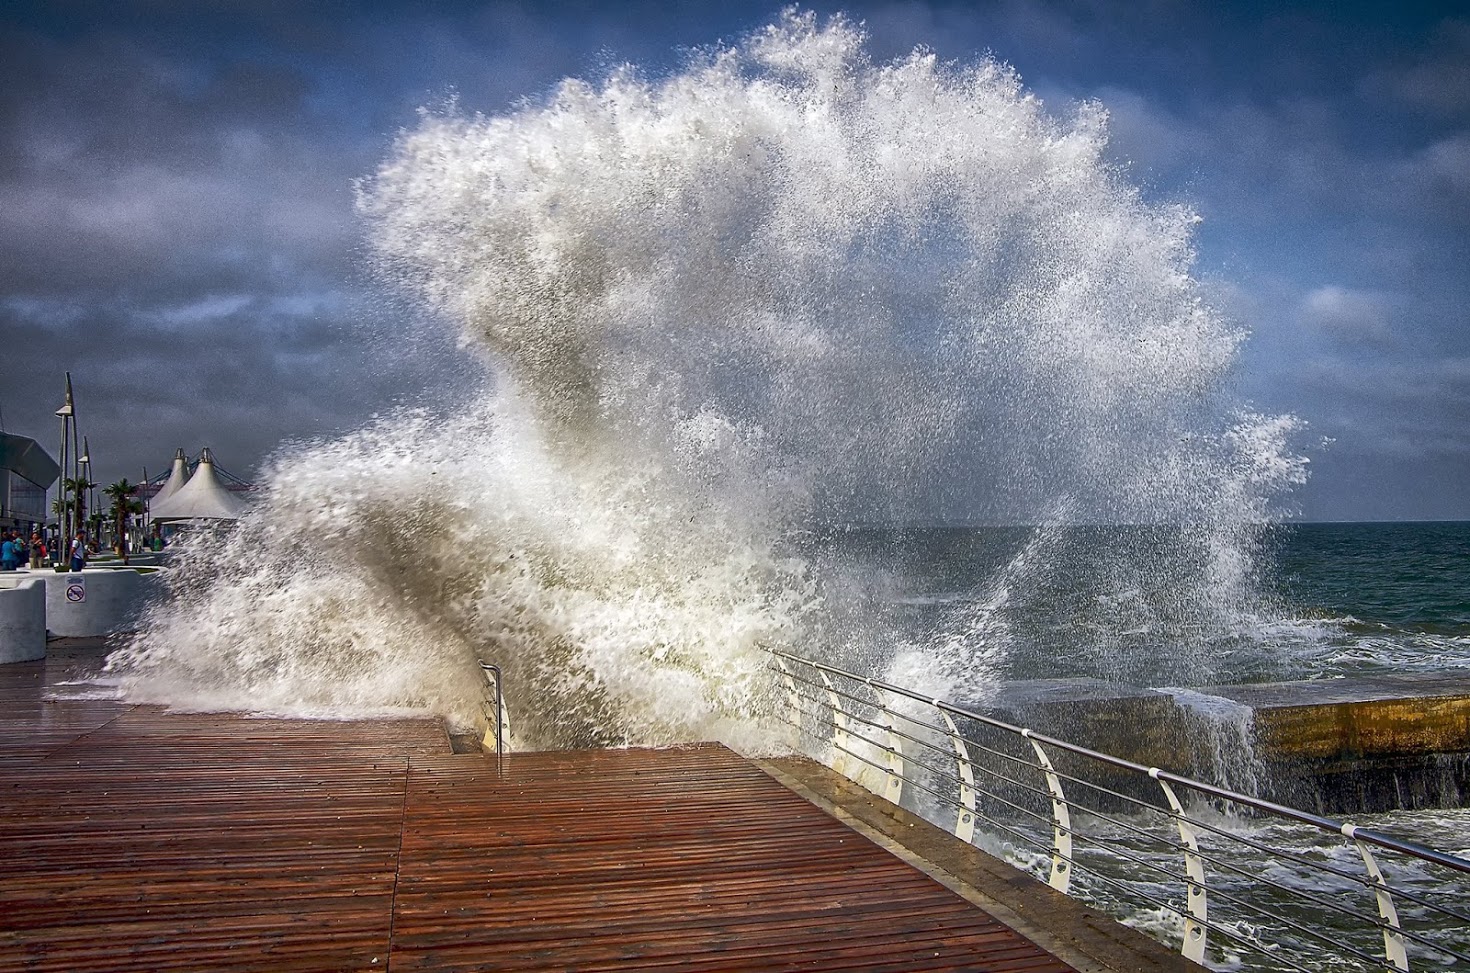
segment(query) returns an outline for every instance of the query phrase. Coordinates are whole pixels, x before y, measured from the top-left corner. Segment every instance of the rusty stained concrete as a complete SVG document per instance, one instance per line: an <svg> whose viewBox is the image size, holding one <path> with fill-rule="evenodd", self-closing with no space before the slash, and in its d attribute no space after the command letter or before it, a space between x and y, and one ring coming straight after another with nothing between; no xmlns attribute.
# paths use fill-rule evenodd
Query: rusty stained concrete
<svg viewBox="0 0 1470 973"><path fill-rule="evenodd" d="M1032 680L1007 684L987 711L998 718L1138 763L1233 787L1241 782L1221 778L1213 748L1250 746L1262 772L1260 796L1324 812L1342 813L1411 808L1460 806L1470 791L1470 678L1436 674L1390 674L1339 679L1205 687L1191 690L1243 719L1239 737L1213 731L1199 708L1180 704L1167 692L1104 683L1097 680Z"/></svg>
<svg viewBox="0 0 1470 973"><path fill-rule="evenodd" d="M1314 681L1206 688L1200 691L1249 705L1254 712L1255 740L1258 756L1270 760L1389 758L1470 752L1470 678L1430 674L1405 674Z"/></svg>

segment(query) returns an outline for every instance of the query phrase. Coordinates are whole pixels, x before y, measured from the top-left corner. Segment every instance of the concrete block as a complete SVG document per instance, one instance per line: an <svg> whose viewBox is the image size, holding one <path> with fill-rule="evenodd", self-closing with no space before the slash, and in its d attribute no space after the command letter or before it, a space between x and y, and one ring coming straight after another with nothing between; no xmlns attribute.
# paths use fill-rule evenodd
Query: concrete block
<svg viewBox="0 0 1470 973"><path fill-rule="evenodd" d="M157 573L145 574L129 569L88 568L79 573L38 572L46 583L46 627L53 636L66 637L98 636L133 629L143 606L160 577Z"/></svg>
<svg viewBox="0 0 1470 973"><path fill-rule="evenodd" d="M0 580L0 664L44 659L46 654L46 587L40 576L20 573L8 574Z"/></svg>

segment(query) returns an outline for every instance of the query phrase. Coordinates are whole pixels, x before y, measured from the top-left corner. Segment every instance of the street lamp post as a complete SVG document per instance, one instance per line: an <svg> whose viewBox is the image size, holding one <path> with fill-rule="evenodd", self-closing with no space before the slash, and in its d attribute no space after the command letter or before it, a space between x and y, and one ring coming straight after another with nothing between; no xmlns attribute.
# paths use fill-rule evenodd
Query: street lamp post
<svg viewBox="0 0 1470 973"><path fill-rule="evenodd" d="M141 539L146 541L149 530L149 519L151 512L151 486L149 482L146 466L142 468L143 476L140 491L140 496L143 506L141 522L138 533Z"/></svg>
<svg viewBox="0 0 1470 973"><path fill-rule="evenodd" d="M78 513L77 517L79 529L87 529L88 518L93 522L94 528L88 531L89 541L100 545L100 538L95 536L98 532L95 526L98 522L94 491L90 473L90 451L87 437L83 437L82 451L78 463L80 480L78 494Z"/></svg>
<svg viewBox="0 0 1470 973"><path fill-rule="evenodd" d="M72 442L72 434L75 412L74 401L70 373L66 372L66 392L64 405L54 413L62 420L61 479L58 490L58 516L61 533L60 543L56 544L58 560L63 556L66 545L72 533L70 513L70 507L65 498L68 463Z"/></svg>

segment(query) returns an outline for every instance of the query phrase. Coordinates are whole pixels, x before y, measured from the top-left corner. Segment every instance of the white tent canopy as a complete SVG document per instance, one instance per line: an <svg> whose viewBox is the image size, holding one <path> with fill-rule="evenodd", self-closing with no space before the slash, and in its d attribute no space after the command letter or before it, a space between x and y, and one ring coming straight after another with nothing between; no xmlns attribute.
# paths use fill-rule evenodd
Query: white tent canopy
<svg viewBox="0 0 1470 973"><path fill-rule="evenodd" d="M189 478L189 472L187 458L183 448L179 447L174 458L170 477L151 499L151 505L156 505L172 496L185 486Z"/></svg>
<svg viewBox="0 0 1470 973"><path fill-rule="evenodd" d="M205 520L237 520L242 516L246 506L245 500L231 493L221 484L214 467L213 456L206 447L192 476L188 476L186 468L183 475L188 478L178 489L168 494L169 489L180 476L181 465L184 461L182 451L176 458L173 472L168 483L160 494L164 499L154 499L151 505L151 519L156 522Z"/></svg>

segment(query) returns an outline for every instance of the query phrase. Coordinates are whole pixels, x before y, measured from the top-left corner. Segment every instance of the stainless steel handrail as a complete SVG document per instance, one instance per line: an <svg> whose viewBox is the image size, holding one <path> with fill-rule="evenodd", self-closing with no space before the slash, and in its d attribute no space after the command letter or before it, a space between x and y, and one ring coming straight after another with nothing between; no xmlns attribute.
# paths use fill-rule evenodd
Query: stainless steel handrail
<svg viewBox="0 0 1470 973"><path fill-rule="evenodd" d="M1262 943L1249 931L1223 925L1208 914L1209 897L1274 922L1340 954L1379 968L1408 971L1410 943L1419 955L1470 962L1470 923L1464 912L1427 894L1392 884L1379 866L1374 851L1401 856L1464 884L1465 901L1470 901L1470 860L1397 838L1074 744L893 684L780 651L773 651L796 726L817 736L835 768L861 779L867 767L875 791L925 794L958 812L950 830L968 840L975 819L1052 858L1051 885L1070 892L1073 871L1084 868L1092 878L1182 919L1181 953L1203 963L1210 932L1243 947L1262 951L1277 968L1311 969L1280 951L1281 944ZM1364 868L1359 872L1268 845L1219 820L1195 812L1181 795L1193 795L1216 807L1233 807L1261 820L1282 820L1305 826L1356 851ZM1236 864L1218 848L1201 848L1203 838L1266 855L1275 867L1287 867L1358 886L1372 894L1377 916ZM1072 839L1084 841L1114 857L1181 882L1185 888L1184 906L1170 904L1094 869L1072 852ZM1312 904L1321 929L1283 916L1242 897L1240 888L1220 886L1220 876ZM1053 754L1069 754L1069 764L1108 768L1111 778L1153 784L1166 801L1158 804L1089 779L1079 770L1053 767ZM1171 840L1079 799L1078 790L1166 820L1179 834ZM1353 920L1358 929L1382 934L1382 952L1375 956L1348 943L1321 921L1327 916ZM1053 832L1051 840L1028 834L1021 820L988 817L977 809L976 794ZM1163 867L1122 841L1152 843L1182 856L1183 871ZM1036 787L983 764L986 754L1043 775L1046 787ZM971 738L981 726L1000 733L1033 756L1020 757ZM887 695L936 710L946 727L891 709ZM1427 928L1429 915L1455 924L1453 943ZM1113 838L1090 833L1078 817L1117 828ZM1395 901L1411 903L1415 928L1405 928ZM1049 801L1051 817L1016 802ZM955 772L935 768L933 754L957 765ZM926 761L905 753L905 747L932 754ZM956 717L973 729L969 737L960 731ZM999 784L979 785L976 772ZM940 793L945 787L958 792L958 799ZM947 745L923 739L925 730Z"/></svg>
<svg viewBox="0 0 1470 973"><path fill-rule="evenodd" d="M506 748L503 691L503 677L501 669L498 665L487 663L482 660L477 660L481 670L486 677L488 686L492 689L493 713L485 713L487 725L484 744L493 733L498 767L503 770L503 756Z"/></svg>

